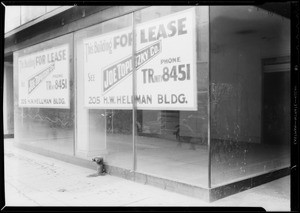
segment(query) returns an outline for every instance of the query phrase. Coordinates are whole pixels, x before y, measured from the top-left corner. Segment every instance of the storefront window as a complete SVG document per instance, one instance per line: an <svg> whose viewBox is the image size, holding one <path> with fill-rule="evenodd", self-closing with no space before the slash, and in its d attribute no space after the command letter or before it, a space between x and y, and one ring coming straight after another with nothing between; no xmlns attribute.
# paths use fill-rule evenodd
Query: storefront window
<svg viewBox="0 0 300 213"><path fill-rule="evenodd" d="M136 157L137 171L155 176L185 183L208 187L208 159L207 138L208 116L207 111L208 105L208 7L192 7L164 6L162 7L150 7L134 13L136 36L136 54L138 59L148 49L157 48L157 54L152 58L146 54L146 64L137 68L136 75L137 96L141 98L145 97L145 101L138 100L136 121L137 125L136 138ZM147 101L147 97L152 98Z"/></svg>
<svg viewBox="0 0 300 213"><path fill-rule="evenodd" d="M236 6L232 7L210 6L210 43L211 79L210 83L211 93L211 176L212 186L215 186L257 175L290 166L290 103L289 99L290 95L290 20L259 8L251 6Z"/></svg>
<svg viewBox="0 0 300 213"><path fill-rule="evenodd" d="M207 146L208 102L208 7L150 7L143 10L102 23L75 33L77 86L77 136L76 155L85 158L97 155L103 156L108 164L156 176L188 183L207 186L208 158ZM134 33L133 35L132 16L134 15ZM134 143L136 152L136 158L134 158ZM133 136L133 122L135 131ZM133 116L133 109L136 114Z"/></svg>
<svg viewBox="0 0 300 213"><path fill-rule="evenodd" d="M14 105L14 129L16 141L35 147L89 160L96 156L102 156L107 164L113 166L205 188L217 186L287 167L290 165L290 26L290 20L259 8L251 6L236 6L232 7L216 6L151 6L45 42L14 52L13 59Z"/></svg>
<svg viewBox="0 0 300 213"><path fill-rule="evenodd" d="M127 169L133 169L132 117L133 100L131 99L132 93L132 21L132 14L110 20L75 33L76 70L77 76L77 133L76 156L89 159L96 156L102 156L109 165Z"/></svg>
<svg viewBox="0 0 300 213"><path fill-rule="evenodd" d="M32 46L14 53L14 98L15 128L15 140L33 146L69 155L73 155L74 131L74 84L73 77L74 75L72 63L73 56L72 39L72 35L67 35L56 39Z"/></svg>

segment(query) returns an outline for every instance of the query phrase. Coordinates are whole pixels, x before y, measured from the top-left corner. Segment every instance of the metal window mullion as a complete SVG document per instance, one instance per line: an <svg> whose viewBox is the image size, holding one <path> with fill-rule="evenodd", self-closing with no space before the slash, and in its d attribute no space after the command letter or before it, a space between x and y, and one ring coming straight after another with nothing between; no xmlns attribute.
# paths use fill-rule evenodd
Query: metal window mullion
<svg viewBox="0 0 300 213"><path fill-rule="evenodd" d="M208 6L208 46L209 44L208 53L208 94L208 108L207 106L208 114L208 130L207 134L208 142L208 188L211 188L211 109L211 91L210 87L211 79L211 73L210 66L211 68L210 53L211 46L210 39L211 34L210 21L210 6Z"/></svg>
<svg viewBox="0 0 300 213"><path fill-rule="evenodd" d="M71 101L71 96L74 95L73 104L74 114L73 127L74 125L73 136L73 156L76 156L77 140L77 109L78 111L77 102L77 62L77 56L75 51L77 50L77 48L75 49L75 33L72 33L72 45L71 43L73 53L72 54L72 65L71 63L73 74L73 79L71 79L69 76L69 82L72 80L73 80L73 94L71 94L71 89L69 86L70 91L69 94L69 98ZM69 75L70 77L71 72L71 68L69 71ZM75 57L76 55L76 59L75 61ZM70 109L71 111L71 107L70 105ZM76 66L76 71L75 69Z"/></svg>
<svg viewBox="0 0 300 213"><path fill-rule="evenodd" d="M133 151L133 171L136 171L136 127L135 123L136 119L136 80L136 75L135 56L136 49L135 34L135 27L134 16L134 12L132 12L132 68L133 66L132 75L132 102L133 106L132 111L132 133Z"/></svg>

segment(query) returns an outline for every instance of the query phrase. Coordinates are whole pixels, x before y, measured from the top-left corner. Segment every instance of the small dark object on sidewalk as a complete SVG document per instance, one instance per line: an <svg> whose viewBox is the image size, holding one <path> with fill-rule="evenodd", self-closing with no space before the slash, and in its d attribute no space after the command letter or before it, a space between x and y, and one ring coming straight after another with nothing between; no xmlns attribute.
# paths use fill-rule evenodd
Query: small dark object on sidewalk
<svg viewBox="0 0 300 213"><path fill-rule="evenodd" d="M96 162L97 166L97 174L102 176L105 175L105 171L106 173L105 168L104 161L102 157L95 157L91 160L95 162Z"/></svg>

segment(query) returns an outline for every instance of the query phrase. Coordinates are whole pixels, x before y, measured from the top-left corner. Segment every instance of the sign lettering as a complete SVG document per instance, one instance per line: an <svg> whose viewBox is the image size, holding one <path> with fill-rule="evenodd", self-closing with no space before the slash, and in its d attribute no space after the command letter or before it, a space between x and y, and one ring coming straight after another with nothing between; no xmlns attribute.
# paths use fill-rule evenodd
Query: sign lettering
<svg viewBox="0 0 300 213"><path fill-rule="evenodd" d="M186 10L136 25L136 51L133 58L132 53L133 38L131 27L111 32L106 34L88 38L83 41L84 53L84 72L85 106L93 108L116 109L132 109L133 102L136 101L138 109L161 110L197 110L196 45L195 8ZM132 97L132 73L134 69L136 72L136 96Z"/></svg>
<svg viewBox="0 0 300 213"><path fill-rule="evenodd" d="M61 108L69 108L69 49L68 45L61 45L63 46L56 47L42 51L20 57L18 60L19 84L19 107L28 107Z"/></svg>

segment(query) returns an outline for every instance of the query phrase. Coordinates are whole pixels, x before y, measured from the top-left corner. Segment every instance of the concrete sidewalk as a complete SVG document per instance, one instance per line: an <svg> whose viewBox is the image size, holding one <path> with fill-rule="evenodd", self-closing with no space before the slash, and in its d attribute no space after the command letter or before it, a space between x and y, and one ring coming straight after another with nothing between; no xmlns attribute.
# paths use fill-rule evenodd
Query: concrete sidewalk
<svg viewBox="0 0 300 213"><path fill-rule="evenodd" d="M13 139L6 139L4 144L5 154L5 192L6 206L253 206L262 207L269 211L290 211L290 176L285 177L219 200L212 203L208 203L196 198L190 197L150 186L137 183L109 175L94 177L89 176L95 173L95 170L88 169L23 150L15 147Z"/></svg>

